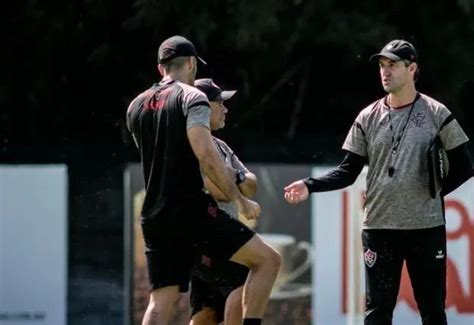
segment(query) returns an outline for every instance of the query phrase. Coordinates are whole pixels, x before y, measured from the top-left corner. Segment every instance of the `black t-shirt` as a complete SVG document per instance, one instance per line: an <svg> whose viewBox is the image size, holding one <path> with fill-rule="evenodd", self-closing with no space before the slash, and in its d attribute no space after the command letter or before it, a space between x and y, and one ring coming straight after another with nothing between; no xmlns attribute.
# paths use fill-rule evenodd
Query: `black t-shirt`
<svg viewBox="0 0 474 325"><path fill-rule="evenodd" d="M201 206L207 199L203 191L203 184L198 161L193 152L187 137L187 129L194 126L204 126L209 127L209 120L210 110L208 101L204 94L195 88L177 81L169 79L154 85L149 89L137 96L131 103L127 112L127 125L140 152L145 182L146 194L142 210L142 221L165 222L169 218L177 218L172 214L178 210L181 205L192 205Z"/></svg>

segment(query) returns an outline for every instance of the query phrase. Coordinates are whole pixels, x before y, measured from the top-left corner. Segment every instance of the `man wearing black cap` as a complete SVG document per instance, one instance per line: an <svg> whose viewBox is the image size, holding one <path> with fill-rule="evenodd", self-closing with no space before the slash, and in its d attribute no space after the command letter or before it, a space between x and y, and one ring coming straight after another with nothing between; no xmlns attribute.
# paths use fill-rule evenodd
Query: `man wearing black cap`
<svg viewBox="0 0 474 325"><path fill-rule="evenodd" d="M191 287L192 325L208 325L217 324L225 320L225 325L242 324L242 290L249 271L247 267L231 261L214 261L205 254L202 259L196 265L192 273ZM249 198L255 194L257 189L257 177L248 170L225 142L214 136L213 139L223 160L225 161L228 173L235 181L243 195ZM200 79L195 81L195 86L205 94L209 100L211 108L210 125L212 132L224 128L227 110L224 102L232 97L237 91L224 91L210 79ZM235 206L208 178L204 176L204 183L206 188L218 203L219 208L233 218L238 219L238 213Z"/></svg>
<svg viewBox="0 0 474 325"><path fill-rule="evenodd" d="M368 163L367 185L362 235L363 250L366 272L366 301L365 324L391 324L393 311L397 300L403 263L406 263L416 301L424 324L446 324L445 306L446 288L446 236L443 203L443 197L470 178L471 164L467 149L468 138L450 112L445 106L428 96L416 91L415 82L419 73L417 52L412 44L403 40L392 40L381 51L370 58L378 61L382 85L387 95L368 106L359 113L343 145L346 156L342 163L334 170L322 177L299 180L286 187L284 197L290 203L295 204L307 199L310 193L340 189L352 184L360 173L365 163ZM429 185L434 176L430 174L430 149L437 138L446 152L449 163L449 171L441 189Z"/></svg>
<svg viewBox="0 0 474 325"><path fill-rule="evenodd" d="M148 273L152 290L148 307L143 320L143 325L168 324L180 292L188 291L191 269L204 244L208 245L208 255L217 260L231 260L250 267L251 281L246 284L247 296L244 302L246 322L257 324L263 315L270 292L279 267L279 256L249 229L235 220L220 213L214 200L203 192L203 183L201 172L213 182L235 205L240 214L249 219L255 219L260 213L259 205L243 196L234 181L227 173L225 165L216 148L209 130L209 102L203 93L192 86L197 70L197 53L192 43L184 37L175 36L163 41L158 50L158 68L163 79L135 98L129 106L127 113L127 125L140 152L146 189L141 216L142 229L145 242Z"/></svg>

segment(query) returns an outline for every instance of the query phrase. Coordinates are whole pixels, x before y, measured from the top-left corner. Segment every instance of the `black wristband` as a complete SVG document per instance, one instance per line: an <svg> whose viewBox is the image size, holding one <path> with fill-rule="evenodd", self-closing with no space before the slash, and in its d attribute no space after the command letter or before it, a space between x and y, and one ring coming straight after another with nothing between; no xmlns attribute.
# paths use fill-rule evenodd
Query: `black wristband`
<svg viewBox="0 0 474 325"><path fill-rule="evenodd" d="M310 177L308 177L302 180L308 189L309 193L315 192L314 191L315 183L315 179Z"/></svg>

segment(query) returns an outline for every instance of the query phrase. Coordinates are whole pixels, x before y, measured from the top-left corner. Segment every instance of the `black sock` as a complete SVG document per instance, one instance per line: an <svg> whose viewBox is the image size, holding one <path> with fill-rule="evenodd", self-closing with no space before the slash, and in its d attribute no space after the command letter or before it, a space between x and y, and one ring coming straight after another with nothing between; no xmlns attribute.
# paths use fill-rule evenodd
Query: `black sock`
<svg viewBox="0 0 474 325"><path fill-rule="evenodd" d="M254 318L244 318L243 321L243 325L261 325L261 323L262 319Z"/></svg>

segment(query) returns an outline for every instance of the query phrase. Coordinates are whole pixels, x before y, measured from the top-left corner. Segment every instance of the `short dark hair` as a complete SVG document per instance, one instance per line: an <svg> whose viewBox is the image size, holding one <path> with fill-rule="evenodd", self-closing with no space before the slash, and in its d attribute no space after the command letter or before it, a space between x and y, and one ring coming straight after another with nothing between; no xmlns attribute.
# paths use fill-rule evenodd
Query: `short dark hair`
<svg viewBox="0 0 474 325"><path fill-rule="evenodd" d="M163 67L165 71L169 72L173 70L177 70L183 67L187 61L190 57L177 57L173 59L164 63L160 63L162 67Z"/></svg>

